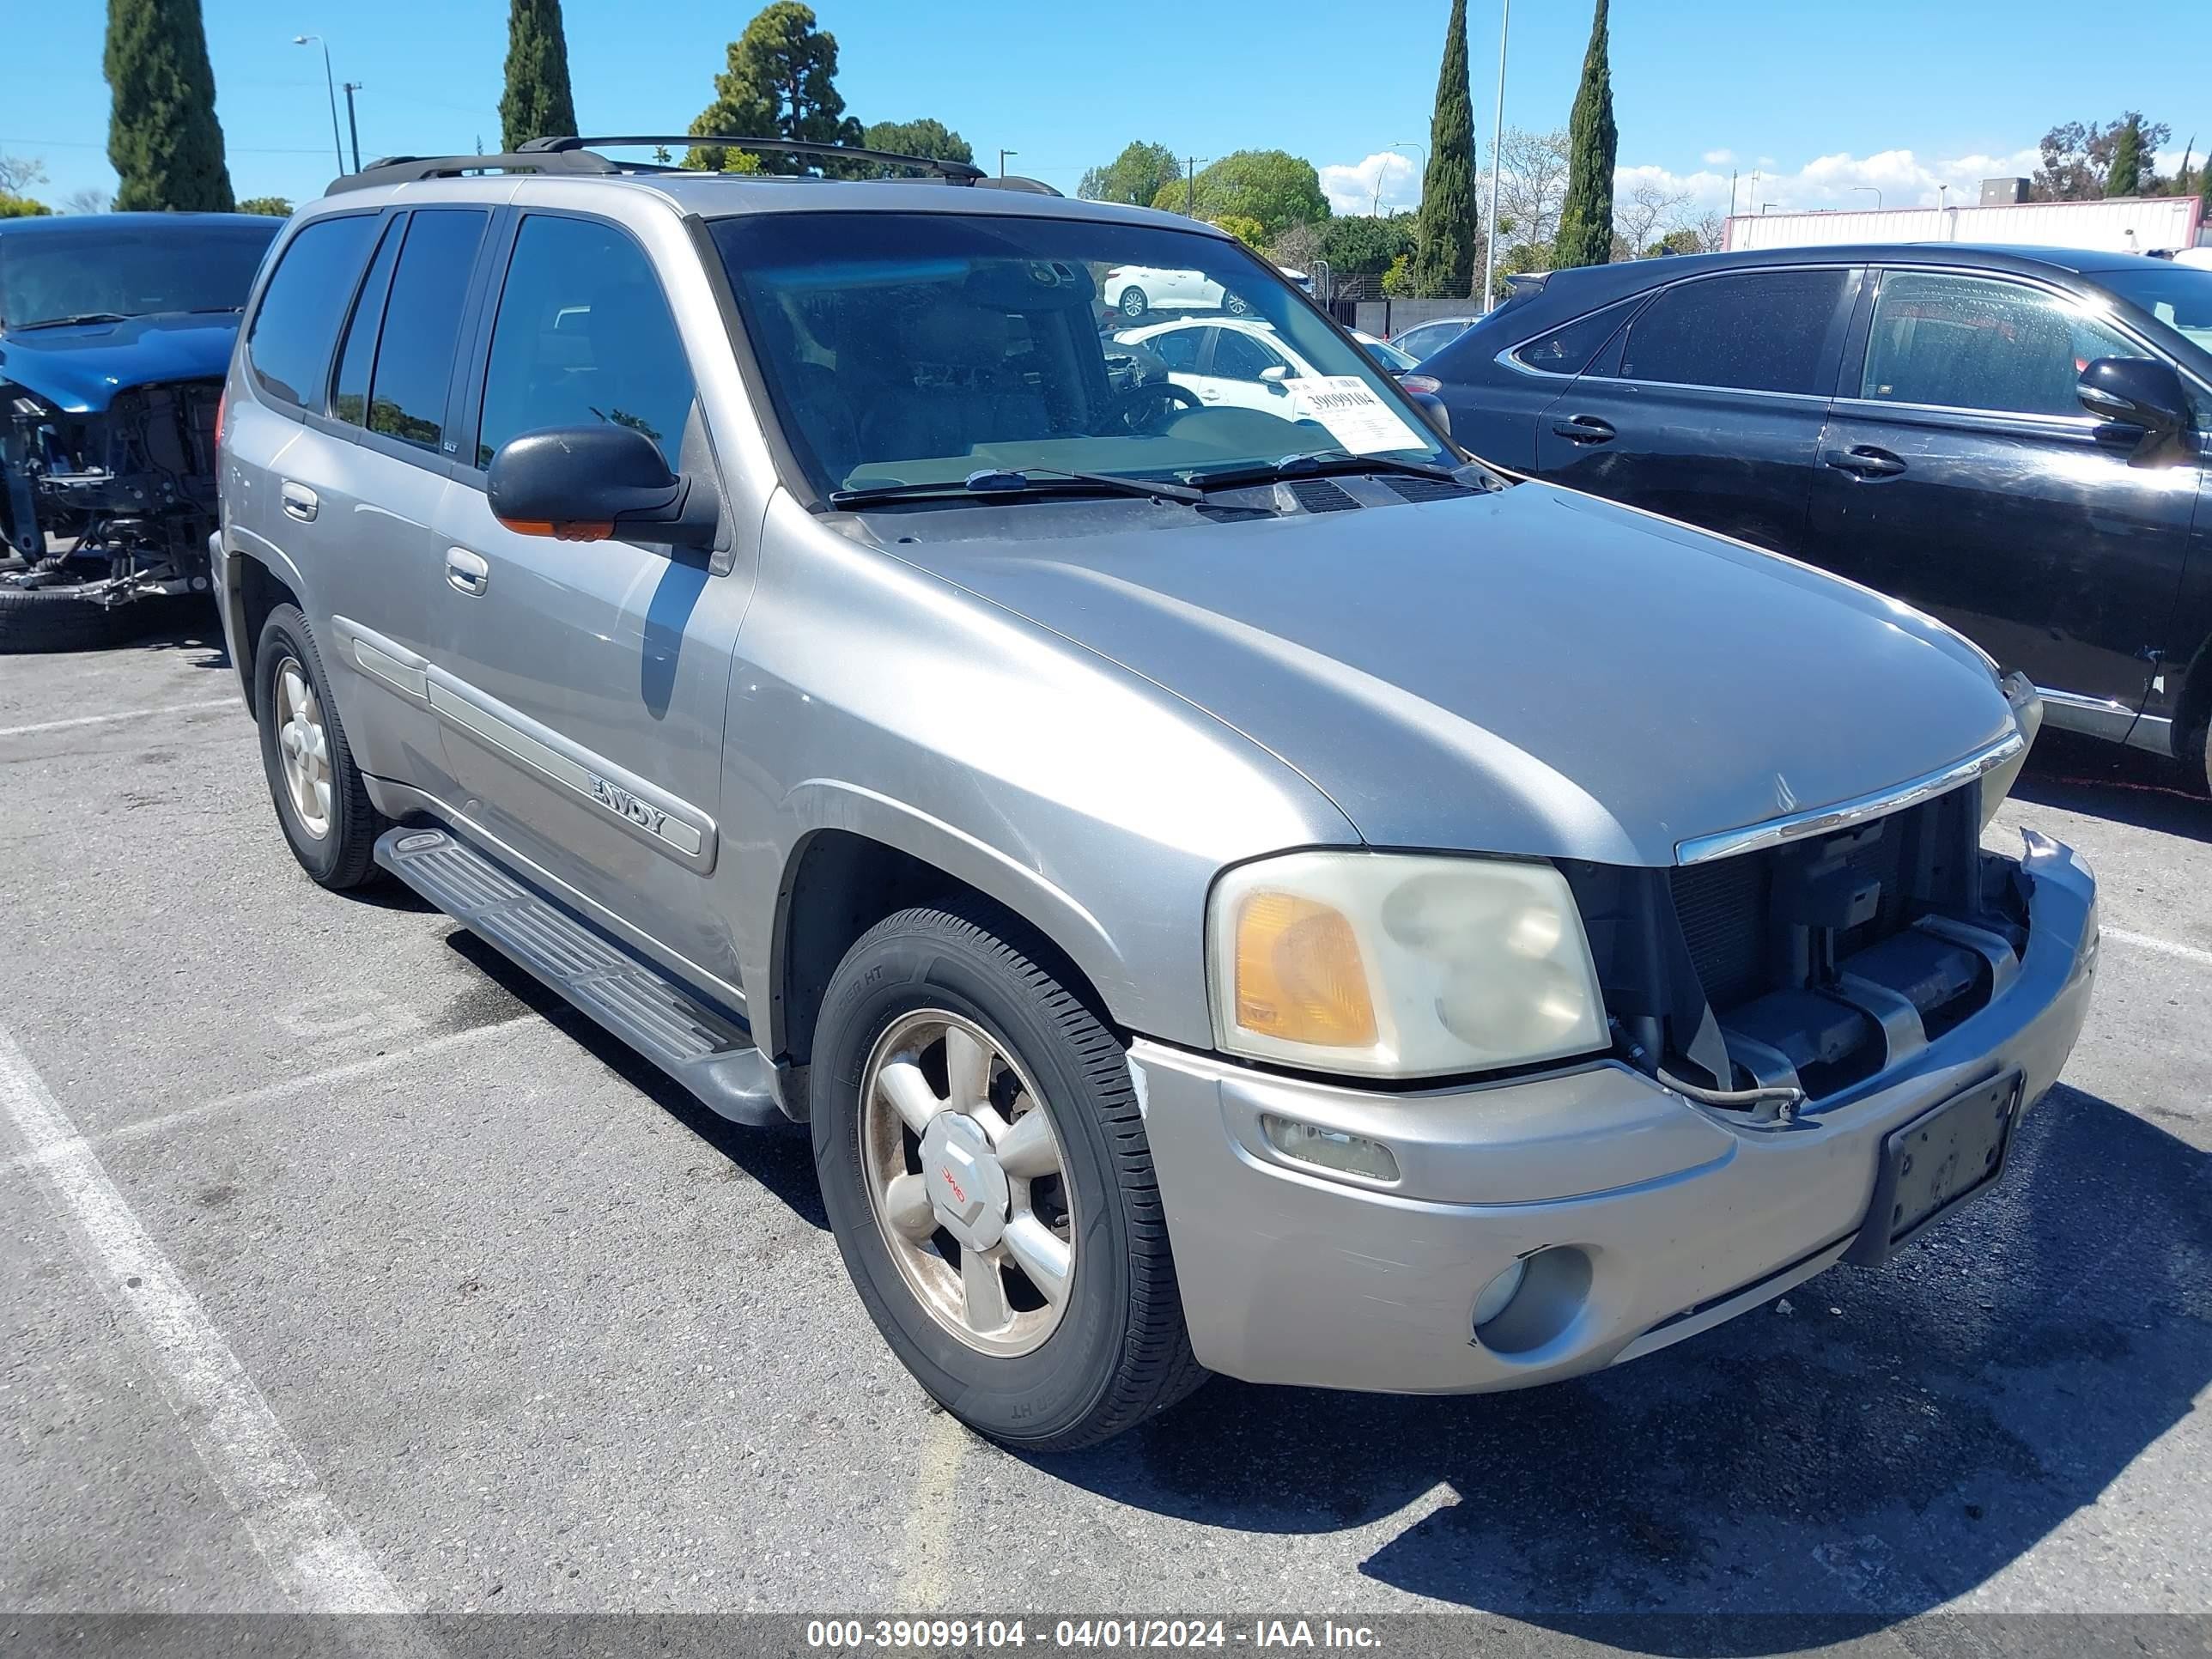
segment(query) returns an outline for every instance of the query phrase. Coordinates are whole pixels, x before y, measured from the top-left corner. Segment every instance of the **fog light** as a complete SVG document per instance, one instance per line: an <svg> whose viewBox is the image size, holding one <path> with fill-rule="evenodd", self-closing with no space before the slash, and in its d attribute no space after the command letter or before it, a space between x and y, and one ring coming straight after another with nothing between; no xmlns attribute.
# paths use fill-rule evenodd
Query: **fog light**
<svg viewBox="0 0 2212 1659"><path fill-rule="evenodd" d="M1285 1157L1325 1169L1383 1182L1397 1182L1401 1172L1389 1148L1370 1138L1261 1114L1262 1128L1270 1144Z"/></svg>
<svg viewBox="0 0 2212 1659"><path fill-rule="evenodd" d="M1485 1285L1475 1299L1471 1323L1477 1331L1499 1316L1511 1302L1521 1288L1526 1274L1526 1261L1516 1260Z"/></svg>

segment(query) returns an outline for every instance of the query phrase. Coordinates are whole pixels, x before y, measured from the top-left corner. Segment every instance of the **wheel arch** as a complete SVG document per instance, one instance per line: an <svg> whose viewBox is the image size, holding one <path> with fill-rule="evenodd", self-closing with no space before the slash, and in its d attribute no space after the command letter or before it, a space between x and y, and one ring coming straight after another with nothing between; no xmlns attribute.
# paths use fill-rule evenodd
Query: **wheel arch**
<svg viewBox="0 0 2212 1659"><path fill-rule="evenodd" d="M253 666L260 634L270 615L280 605L289 604L302 611L306 609L297 572L283 561L278 568L256 552L246 552L224 559L217 577L221 583L219 599L225 610L234 647L234 664L251 713L258 720L258 711L253 706Z"/></svg>
<svg viewBox="0 0 2212 1659"><path fill-rule="evenodd" d="M1121 957L1097 920L1043 877L947 827L884 801L861 823L823 825L805 834L793 845L778 882L770 945L768 1050L775 1060L798 1068L809 1064L822 997L838 963L867 928L900 910L970 894L1006 912L1025 935L1017 942L1040 957L1108 1024L1124 1029L1115 1012L1127 980Z"/></svg>
<svg viewBox="0 0 2212 1659"><path fill-rule="evenodd" d="M2176 707L2172 735L2173 756L2183 766L2195 769L2200 773L2212 773L2212 757L2206 750L2208 726L2212 726L2212 636L2199 644L2185 672L2181 696ZM2191 780L2201 789L2212 790L2212 776L2197 776Z"/></svg>

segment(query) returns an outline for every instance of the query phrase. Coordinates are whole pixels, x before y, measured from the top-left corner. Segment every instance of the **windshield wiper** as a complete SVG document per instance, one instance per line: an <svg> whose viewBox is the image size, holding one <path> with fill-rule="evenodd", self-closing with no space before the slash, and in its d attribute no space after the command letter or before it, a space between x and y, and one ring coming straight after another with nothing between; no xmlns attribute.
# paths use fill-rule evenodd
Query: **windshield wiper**
<svg viewBox="0 0 2212 1659"><path fill-rule="evenodd" d="M97 323L110 323L131 320L129 317L120 313L102 311L41 319L11 325L19 331L26 329Z"/></svg>
<svg viewBox="0 0 2212 1659"><path fill-rule="evenodd" d="M832 507L847 508L905 500L945 499L1019 500L1106 494L1192 504L1202 501L1204 491L1184 485L1109 474L1038 468L1022 470L981 470L963 479L865 486L831 491L827 500Z"/></svg>
<svg viewBox="0 0 2212 1659"><path fill-rule="evenodd" d="M1380 471L1424 477L1476 487L1462 469L1395 459L1384 455L1358 455L1340 448L1289 454L1271 462L1209 471L1188 471L1177 475L1200 492L1258 483L1273 483L1297 477Z"/></svg>
<svg viewBox="0 0 2212 1659"><path fill-rule="evenodd" d="M183 314L210 314L242 313L244 307L242 304L188 307Z"/></svg>

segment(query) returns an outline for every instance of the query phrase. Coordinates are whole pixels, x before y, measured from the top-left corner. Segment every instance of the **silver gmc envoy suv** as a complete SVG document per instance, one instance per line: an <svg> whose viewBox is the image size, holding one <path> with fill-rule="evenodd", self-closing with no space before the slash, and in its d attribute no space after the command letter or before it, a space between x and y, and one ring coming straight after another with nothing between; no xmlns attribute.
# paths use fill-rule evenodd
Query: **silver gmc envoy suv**
<svg viewBox="0 0 2212 1659"><path fill-rule="evenodd" d="M2099 935L2093 877L2067 848L2031 834L2016 857L1978 845L2040 720L2032 690L1928 617L1775 554L1477 463L1270 265L1208 226L904 157L808 153L835 177L687 173L608 160L617 142L552 139L506 156L396 159L344 179L285 227L248 307L220 422L219 595L283 835L324 887L396 876L734 1121L808 1126L828 1218L866 1311L927 1390L978 1431L1032 1450L1093 1443L1175 1402L1212 1370L1278 1384L1443 1393L1526 1387L1639 1358L1763 1303L1838 1261L1875 1262L2000 1176L2019 1116L2052 1085L2085 1018ZM1133 342L1101 296L1107 270L1186 271L1223 309ZM733 138L784 167L807 148Z"/></svg>

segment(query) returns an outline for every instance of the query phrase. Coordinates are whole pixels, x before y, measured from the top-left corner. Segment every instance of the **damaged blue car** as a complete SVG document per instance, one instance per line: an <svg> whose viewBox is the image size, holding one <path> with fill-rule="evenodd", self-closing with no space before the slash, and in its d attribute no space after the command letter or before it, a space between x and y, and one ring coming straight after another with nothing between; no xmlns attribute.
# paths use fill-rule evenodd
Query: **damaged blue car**
<svg viewBox="0 0 2212 1659"><path fill-rule="evenodd" d="M102 643L144 622L131 607L148 599L208 591L207 541L216 519L216 449L222 384L252 278L282 221L249 215L142 213L0 221L0 652L48 651Z"/></svg>

